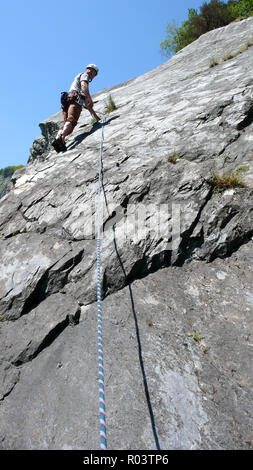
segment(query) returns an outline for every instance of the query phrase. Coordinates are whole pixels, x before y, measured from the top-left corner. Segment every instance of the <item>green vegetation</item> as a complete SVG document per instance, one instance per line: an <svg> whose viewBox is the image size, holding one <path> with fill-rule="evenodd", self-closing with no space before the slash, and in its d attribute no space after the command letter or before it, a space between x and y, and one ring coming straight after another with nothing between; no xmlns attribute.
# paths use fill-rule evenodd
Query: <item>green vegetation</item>
<svg viewBox="0 0 253 470"><path fill-rule="evenodd" d="M69 315L69 326L75 327L73 326L75 326L79 323L79 319L78 318L73 316L74 315Z"/></svg>
<svg viewBox="0 0 253 470"><path fill-rule="evenodd" d="M187 335L188 337L192 337L196 342L198 342L205 338L204 336L200 336L200 335L196 330L194 334L192 334L188 333Z"/></svg>
<svg viewBox="0 0 253 470"><path fill-rule="evenodd" d="M199 11L192 8L188 9L188 16L187 20L183 21L181 25L177 26L174 21L167 24L166 29L166 39L160 43L160 47L162 54L168 57L172 54L179 51L205 33L212 30L226 25L238 18L245 18L253 15L253 0L228 0L227 3L219 0L211 0L209 3L205 2L200 6Z"/></svg>
<svg viewBox="0 0 253 470"><path fill-rule="evenodd" d="M223 62L228 60L232 59L242 53L248 50L249 47L253 46L253 41L250 41L246 43L241 49L236 52L232 54L231 53L226 55L222 60ZM210 64L210 68L215 66L219 64L214 58Z"/></svg>
<svg viewBox="0 0 253 470"><path fill-rule="evenodd" d="M218 65L218 63L214 58L210 64L210 68L214 67L214 66Z"/></svg>
<svg viewBox="0 0 253 470"><path fill-rule="evenodd" d="M188 337L192 337L193 339L197 344L199 348L202 355L204 355L208 353L209 347L202 344L200 341L206 337L200 335L198 331L195 331L195 333L188 333L187 335Z"/></svg>
<svg viewBox="0 0 253 470"><path fill-rule="evenodd" d="M168 162L171 163L175 164L178 159L180 159L180 155L176 153L169 155L168 158Z"/></svg>
<svg viewBox="0 0 253 470"><path fill-rule="evenodd" d="M247 42L240 50L233 54L229 54L222 59L224 61L230 60L231 59L246 51L247 49L253 45L253 42Z"/></svg>
<svg viewBox="0 0 253 470"><path fill-rule="evenodd" d="M243 165L239 167L235 170L236 174L237 174L248 171L249 169L249 165Z"/></svg>
<svg viewBox="0 0 253 470"><path fill-rule="evenodd" d="M241 178L241 173L246 171L248 170L248 166L241 166L233 172L229 174L226 174L222 176L218 176L213 170L212 172L212 176L210 180L210 183L218 192L223 191L230 188L239 187L246 187L247 183Z"/></svg>
<svg viewBox="0 0 253 470"><path fill-rule="evenodd" d="M17 166L10 166L0 169L0 197L2 197L6 192L8 185L10 181L11 177L15 171L25 166L23 165L19 165Z"/></svg>
<svg viewBox="0 0 253 470"><path fill-rule="evenodd" d="M253 0L240 0L238 1L233 1L229 2L228 1L230 10L233 12L237 19L238 18L244 18L246 17L253 16Z"/></svg>
<svg viewBox="0 0 253 470"><path fill-rule="evenodd" d="M175 22L171 22L166 25L166 39L160 43L161 52L168 57L173 53L177 52L192 42L197 39L198 36L194 32L194 28L191 26L194 20L194 18L198 16L197 10L192 8L188 10L188 20L183 21L180 27L175 24Z"/></svg>
<svg viewBox="0 0 253 470"><path fill-rule="evenodd" d="M229 54L222 59L224 61L226 61L232 59L234 56L235 55Z"/></svg>
<svg viewBox="0 0 253 470"><path fill-rule="evenodd" d="M109 114L111 112L117 109L117 107L111 95L109 95L107 102L105 106L105 113Z"/></svg>
<svg viewBox="0 0 253 470"><path fill-rule="evenodd" d="M4 178L10 178L15 171L19 169L24 167L24 165L20 165L16 166L8 166L2 169L0 169L0 176L2 176Z"/></svg>

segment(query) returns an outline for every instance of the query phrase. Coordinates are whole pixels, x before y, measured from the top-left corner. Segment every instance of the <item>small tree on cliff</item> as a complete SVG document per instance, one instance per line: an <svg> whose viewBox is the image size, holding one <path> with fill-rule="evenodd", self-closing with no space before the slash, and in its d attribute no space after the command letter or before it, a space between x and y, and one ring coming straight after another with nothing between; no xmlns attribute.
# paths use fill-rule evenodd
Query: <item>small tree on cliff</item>
<svg viewBox="0 0 253 470"><path fill-rule="evenodd" d="M166 27L166 32L167 36L166 36L165 40L160 43L161 51L165 56L169 56L173 53L177 52L190 43L199 37L198 36L192 26L193 22L193 18L197 16L198 14L196 9L188 9L188 19L182 22L181 26L177 26L174 21L167 24Z"/></svg>
<svg viewBox="0 0 253 470"><path fill-rule="evenodd" d="M173 53L178 51L198 38L202 34L219 27L225 26L236 18L239 15L233 9L238 2L230 0L228 3L218 0L211 0L209 3L205 2L201 5L199 14L196 9L188 9L188 19L182 22L181 26L177 26L174 22L167 24L166 29L167 36L164 41L160 43L161 51L165 56L169 56ZM253 0L243 0L246 1L253 1Z"/></svg>
<svg viewBox="0 0 253 470"><path fill-rule="evenodd" d="M210 3L204 2L200 8L200 12L193 20L193 27L196 32L200 35L217 28L224 26L228 24L236 18L236 14L232 12L228 4L218 0L211 0Z"/></svg>

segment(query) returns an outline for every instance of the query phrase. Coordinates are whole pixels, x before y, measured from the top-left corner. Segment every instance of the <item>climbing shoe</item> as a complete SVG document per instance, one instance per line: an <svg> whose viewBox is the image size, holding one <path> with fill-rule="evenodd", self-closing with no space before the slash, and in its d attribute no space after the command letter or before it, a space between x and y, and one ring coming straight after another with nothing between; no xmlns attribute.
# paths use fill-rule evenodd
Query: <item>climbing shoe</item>
<svg viewBox="0 0 253 470"><path fill-rule="evenodd" d="M59 147L59 144L58 139L55 139L52 143L52 145L58 154L60 151L61 151Z"/></svg>
<svg viewBox="0 0 253 470"><path fill-rule="evenodd" d="M52 145L56 151L58 153L62 151L66 151L67 150L66 146L61 137L60 137L56 139L52 142Z"/></svg>
<svg viewBox="0 0 253 470"><path fill-rule="evenodd" d="M61 151L66 151L67 149L67 148L61 136L57 139L59 143L60 144L58 144Z"/></svg>

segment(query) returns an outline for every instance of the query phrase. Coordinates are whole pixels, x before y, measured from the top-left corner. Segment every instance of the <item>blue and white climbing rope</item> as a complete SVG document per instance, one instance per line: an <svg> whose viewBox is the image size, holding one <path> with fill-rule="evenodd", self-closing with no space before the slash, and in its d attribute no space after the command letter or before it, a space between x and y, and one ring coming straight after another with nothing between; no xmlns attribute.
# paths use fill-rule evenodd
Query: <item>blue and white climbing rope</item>
<svg viewBox="0 0 253 470"><path fill-rule="evenodd" d="M106 429L105 404L104 389L104 379L103 356L102 329L102 319L101 296L101 255L100 257L101 249L101 240L100 242L101 235L100 231L101 223L101 203L100 199L102 182L102 158L103 150L104 128L104 117L102 118L101 139L100 143L99 164L98 186L97 203L97 318L98 340L98 350L99 372L99 407L100 429L100 450L107 450Z"/></svg>

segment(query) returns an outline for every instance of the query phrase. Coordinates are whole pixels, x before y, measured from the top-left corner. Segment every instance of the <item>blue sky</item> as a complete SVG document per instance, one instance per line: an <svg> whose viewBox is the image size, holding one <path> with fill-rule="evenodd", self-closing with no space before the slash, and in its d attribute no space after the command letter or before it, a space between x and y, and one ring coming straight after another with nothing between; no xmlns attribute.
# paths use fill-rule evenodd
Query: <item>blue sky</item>
<svg viewBox="0 0 253 470"><path fill-rule="evenodd" d="M159 44L165 37L165 28L167 23L173 20L179 25L188 15L188 8L198 8L203 4L203 0L179 0L175 1L165 0L77 0L73 2L65 0L13 0L3 2L0 7L1 23L0 33L1 49L1 67L0 82L1 98L0 131L1 141L0 168L10 165L26 164L29 156L29 150L35 138L41 134L38 124L60 110L59 97L61 91L67 91L75 75L82 71L87 63L96 63L101 71L90 86L91 94L138 76L158 66L168 60L161 55Z"/></svg>

